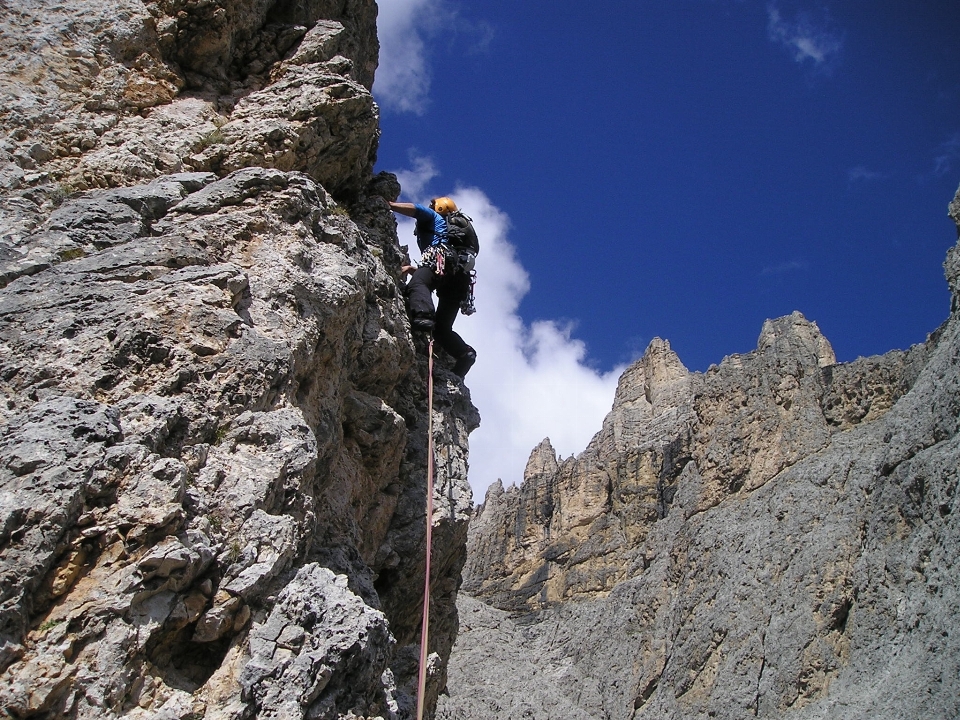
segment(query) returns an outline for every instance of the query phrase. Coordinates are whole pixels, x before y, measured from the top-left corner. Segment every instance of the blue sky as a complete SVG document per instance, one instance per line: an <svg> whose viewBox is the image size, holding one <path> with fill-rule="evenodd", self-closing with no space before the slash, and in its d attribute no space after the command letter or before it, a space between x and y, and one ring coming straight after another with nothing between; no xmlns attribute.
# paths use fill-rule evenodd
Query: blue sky
<svg viewBox="0 0 960 720"><path fill-rule="evenodd" d="M950 304L941 264L957 233L945 210L960 183L960 7L957 2L696 0L599 2L488 0L381 0L379 25L382 53L374 93L380 105L382 134L377 168L399 172L406 200L421 201L435 194L461 193L467 209L483 226L477 315L456 323L481 356L467 380L484 422L471 438L471 481L478 499L495 477L519 483L527 453L546 435L564 457L582 450L611 405L617 375L656 336L668 339L688 369L701 371L730 354L753 350L764 319L799 311L818 324L843 362L920 342L946 318Z"/></svg>

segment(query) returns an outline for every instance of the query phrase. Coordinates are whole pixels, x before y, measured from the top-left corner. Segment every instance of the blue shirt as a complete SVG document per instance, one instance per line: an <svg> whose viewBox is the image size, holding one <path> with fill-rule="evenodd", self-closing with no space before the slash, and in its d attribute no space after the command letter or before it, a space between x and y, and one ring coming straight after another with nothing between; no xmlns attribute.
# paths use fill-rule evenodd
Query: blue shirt
<svg viewBox="0 0 960 720"><path fill-rule="evenodd" d="M420 204L415 204L415 232L421 252L430 246L442 243L447 239L447 226L444 218L433 210Z"/></svg>

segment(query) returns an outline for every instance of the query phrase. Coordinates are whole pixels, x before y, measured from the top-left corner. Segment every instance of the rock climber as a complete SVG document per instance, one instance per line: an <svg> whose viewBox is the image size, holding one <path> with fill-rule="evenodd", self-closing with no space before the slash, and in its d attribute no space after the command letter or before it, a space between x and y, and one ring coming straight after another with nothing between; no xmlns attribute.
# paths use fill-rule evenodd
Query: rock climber
<svg viewBox="0 0 960 720"><path fill-rule="evenodd" d="M432 199L428 208L420 204L389 202L393 212L416 219L415 233L422 256L420 268L405 267L404 272L413 272L405 291L411 316L411 324L416 329L433 333L439 345L456 360L452 372L463 378L476 361L476 352L452 328L462 302L470 296L471 280L469 273L462 267L457 254L449 246L446 216L457 211L456 203L449 196ZM435 311L432 296L434 289L437 294L437 306Z"/></svg>

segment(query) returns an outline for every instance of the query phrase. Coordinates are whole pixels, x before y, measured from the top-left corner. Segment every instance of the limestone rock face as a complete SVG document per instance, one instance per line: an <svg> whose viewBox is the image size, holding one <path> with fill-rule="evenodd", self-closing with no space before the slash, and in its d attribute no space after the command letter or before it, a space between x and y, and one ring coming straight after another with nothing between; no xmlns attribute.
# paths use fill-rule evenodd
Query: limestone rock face
<svg viewBox="0 0 960 720"><path fill-rule="evenodd" d="M0 58L0 125L9 131L0 145L0 184L11 189L27 185L58 195L94 187L126 186L179 171L212 171L222 174L254 165L310 173L337 197L359 195L374 163L378 134L378 114L370 93L378 49L375 26L376 6L373 0L318 0L309 3L261 0L165 2L71 0L67 3L28 0L4 5L0 36L5 52Z"/></svg>
<svg viewBox="0 0 960 720"><path fill-rule="evenodd" d="M13 718L408 718L415 694L424 562L427 427L426 350L411 334L400 287L396 223L386 203L400 192L395 177L370 175L378 136L376 108L369 93L377 55L374 0L295 2L50 2L27 0L0 7L0 395L0 707ZM436 476L429 707L446 681L446 661L457 630L456 598L472 501L466 478L468 433L480 422L466 389L438 358L433 425L439 455Z"/></svg>
<svg viewBox="0 0 960 720"><path fill-rule="evenodd" d="M682 488L696 494L683 498L685 515L702 513L728 498L757 489L798 460L826 446L835 430L881 414L908 389L915 374L903 371L924 348L858 363L854 369L837 368L831 346L813 323L796 313L764 324L756 352L730 357L704 374L689 373L666 341L654 339L644 356L621 376L612 410L599 433L581 455L558 464L547 439L531 455L522 486L505 491L498 485L478 512L471 537L470 558L465 575L465 589L506 609L535 609L557 601L607 592L634 572L635 550L655 523L672 511L683 473L697 472L698 482Z"/></svg>
<svg viewBox="0 0 960 720"><path fill-rule="evenodd" d="M952 315L922 346L837 365L829 344L813 324L797 314L765 323L755 352L729 357L703 374L687 372L664 341L657 340L621 378L613 408L593 441L580 456L557 463L547 440L534 450L520 487L492 486L471 527L464 586L474 598L461 599L461 635L451 660L449 691L437 711L440 718L729 718L949 718L960 712L960 582L960 515L956 508L960 403L960 313L956 310L959 244L947 254L946 276L955 297ZM960 223L960 193L950 212Z"/></svg>

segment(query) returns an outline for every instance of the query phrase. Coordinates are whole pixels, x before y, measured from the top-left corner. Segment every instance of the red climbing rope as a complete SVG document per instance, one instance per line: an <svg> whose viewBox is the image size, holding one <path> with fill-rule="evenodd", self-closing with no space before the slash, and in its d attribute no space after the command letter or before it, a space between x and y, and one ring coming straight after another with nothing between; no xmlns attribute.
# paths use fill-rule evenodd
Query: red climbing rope
<svg viewBox="0 0 960 720"><path fill-rule="evenodd" d="M426 510L426 555L424 593L420 651L417 711L417 720L423 720L427 667L427 656L429 621L432 537L434 449L432 428L433 424L432 412L433 404L433 340L431 336L428 346L428 444Z"/></svg>

